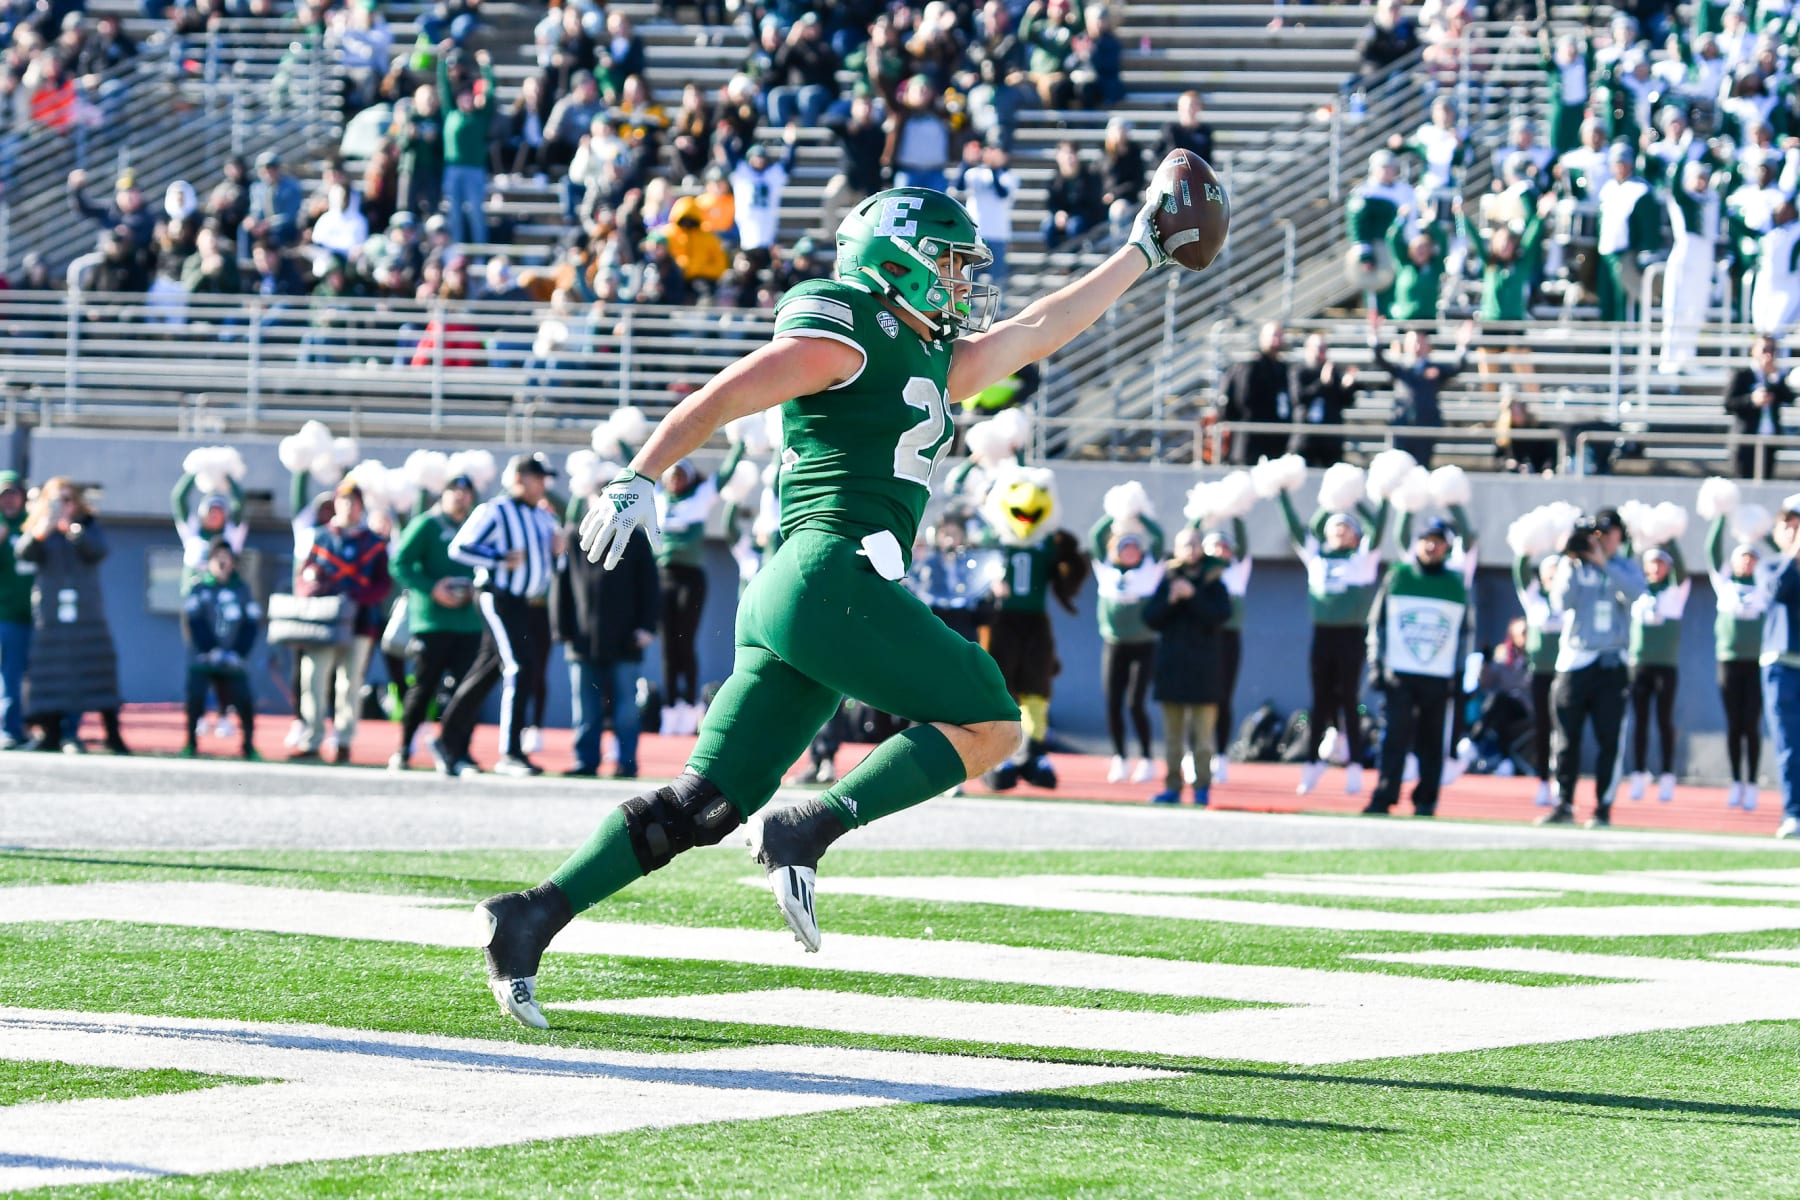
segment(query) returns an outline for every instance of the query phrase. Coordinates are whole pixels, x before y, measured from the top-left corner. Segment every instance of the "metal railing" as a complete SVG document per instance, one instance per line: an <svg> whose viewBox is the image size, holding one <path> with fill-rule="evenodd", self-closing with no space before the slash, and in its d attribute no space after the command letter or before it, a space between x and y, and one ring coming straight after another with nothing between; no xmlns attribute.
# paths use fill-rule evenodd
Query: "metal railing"
<svg viewBox="0 0 1800 1200"><path fill-rule="evenodd" d="M158 209L163 188L175 179L188 178L204 196L227 154L252 154L268 148L294 154L337 139L342 133L339 77L324 46L289 36L216 32L191 40L192 58L173 47L167 55L144 54L109 71L89 93L87 102L102 118L99 124L60 135L38 128L0 162L11 210L8 249L32 249L51 262L61 262L93 246L94 230L70 214L63 180L76 168L93 171L96 191L109 185L111 175L132 167L149 203ZM0 271L12 264L0 259Z"/></svg>
<svg viewBox="0 0 1800 1200"><path fill-rule="evenodd" d="M658 413L770 335L772 320L765 311L598 306L572 313L534 304L291 297L150 296L75 292L0 294L0 386L41 425L67 423L174 429L194 433L270 429L322 415L359 433L477 431L514 441L585 439L598 413L628 401Z"/></svg>
<svg viewBox="0 0 1800 1200"><path fill-rule="evenodd" d="M1596 459L1592 451L1597 444L1626 441L1645 448L1662 448L1687 451L1722 448L1728 452L1743 449L1752 450L1753 468L1750 477L1754 482L1762 482L1768 477L1764 468L1771 467L1774 451L1800 449L1800 435L1778 435L1728 433L1723 434L1677 431L1629 432L1598 430L1586 430L1575 435L1575 462L1585 464Z"/></svg>

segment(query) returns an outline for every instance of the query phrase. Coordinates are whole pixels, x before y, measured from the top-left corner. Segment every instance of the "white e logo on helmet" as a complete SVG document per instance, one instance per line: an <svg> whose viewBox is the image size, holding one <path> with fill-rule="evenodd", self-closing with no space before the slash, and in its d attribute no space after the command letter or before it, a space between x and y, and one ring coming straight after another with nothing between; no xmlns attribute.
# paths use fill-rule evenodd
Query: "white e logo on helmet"
<svg viewBox="0 0 1800 1200"><path fill-rule="evenodd" d="M915 196L901 196L884 199L874 229L875 235L909 238L917 234L917 222L908 216L922 207L924 198Z"/></svg>

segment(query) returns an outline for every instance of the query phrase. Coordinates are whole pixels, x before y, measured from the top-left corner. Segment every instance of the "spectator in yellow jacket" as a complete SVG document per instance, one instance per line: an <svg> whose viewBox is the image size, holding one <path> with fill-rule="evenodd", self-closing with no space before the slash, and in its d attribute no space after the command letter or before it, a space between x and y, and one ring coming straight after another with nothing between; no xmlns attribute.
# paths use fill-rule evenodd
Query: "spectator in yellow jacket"
<svg viewBox="0 0 1800 1200"><path fill-rule="evenodd" d="M699 283L711 286L724 274L729 264L724 247L718 235L704 228L701 207L694 197L682 197L675 202L671 210L671 221L666 233L669 250L690 284Z"/></svg>

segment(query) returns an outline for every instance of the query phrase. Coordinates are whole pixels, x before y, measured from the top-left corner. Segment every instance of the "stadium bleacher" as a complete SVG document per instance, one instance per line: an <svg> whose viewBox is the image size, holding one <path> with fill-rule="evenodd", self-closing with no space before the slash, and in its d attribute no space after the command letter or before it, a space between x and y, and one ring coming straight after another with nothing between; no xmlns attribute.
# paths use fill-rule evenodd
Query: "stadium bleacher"
<svg viewBox="0 0 1800 1200"><path fill-rule="evenodd" d="M1109 118L1130 119L1139 144L1151 144L1181 90L1200 89L1235 208L1228 253L1205 276L1173 275L1133 292L1107 319L1046 364L1040 449L1053 454L1136 456L1203 451L1196 429L1227 364L1249 347L1258 323L1275 317L1326 333L1340 362L1363 363L1368 349L1343 267L1343 204L1371 150L1421 123L1434 88L1455 96L1475 144L1493 144L1514 112L1543 110L1544 72L1504 25L1476 25L1467 56L1482 68L1448 75L1409 59L1389 82L1350 93L1356 40L1370 10L1360 5L1207 4L1131 3L1119 16L1128 98L1104 112L1024 110L1013 164L1024 185L1016 211L1009 302L1016 305L1052 287L1118 237L1109 227L1054 253L1038 239L1051 147L1065 137L1095 148ZM411 428L423 412L432 432L469 428L577 442L595 406L630 401L656 413L695 385L765 326L757 312L666 313L640 305L572 315L519 304L453 311L481 330L473 355L411 367L418 331L445 313L405 302L331 303L355 317L324 354L303 301L270 319L246 301L195 301L188 326L148 325L129 297L12 295L0 307L13 339L0 359L9 410L24 419L215 431L257 427L322 411L369 428ZM175 177L209 188L224 154L281 150L310 182L343 137L342 81L329 49L283 23L231 18L177 49L164 26L119 0L102 0L92 11L122 16L141 53L115 71L131 102L79 139L31 138L11 166L0 257L8 268L28 249L59 265L87 250L92 231L69 219L61 180L71 166L134 170L152 198ZM1707 331L1696 368L1674 376L1655 372L1653 325L1594 323L1583 309L1541 308L1527 328L1482 330L1489 371L1470 374L1444 397L1450 423L1491 422L1505 376L1543 419L1579 427L1614 426L1653 469L1718 459L1722 448L1664 446L1664 433L1718 433L1717 372L1742 356L1747 330L1724 321ZM742 66L746 40L741 28L674 24L649 2L609 6L636 19L656 100L672 111L688 81L714 92ZM489 205L513 239L472 253L506 252L519 264L547 263L565 227L554 186L512 177L495 186ZM534 7L489 2L470 44L494 54L503 105L534 71ZM839 155L826 130L803 130L781 216L783 242L819 231L820 199ZM397 55L415 38L423 5L386 6ZM1372 371L1351 421L1385 421L1387 394ZM203 364L166 357L175 337L220 339ZM1488 156L1476 154L1462 183L1469 194L1487 187ZM1589 6L1557 6L1556 27L1608 15ZM1475 297L1467 286L1453 294L1443 318L1456 321ZM564 332L554 344L539 339L548 321Z"/></svg>

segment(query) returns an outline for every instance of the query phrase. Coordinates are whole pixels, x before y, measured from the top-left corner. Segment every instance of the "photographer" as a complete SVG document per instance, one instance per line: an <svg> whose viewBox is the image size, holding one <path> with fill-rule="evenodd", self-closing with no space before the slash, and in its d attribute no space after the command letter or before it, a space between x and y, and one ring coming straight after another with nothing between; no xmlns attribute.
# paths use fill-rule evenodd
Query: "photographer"
<svg viewBox="0 0 1800 1200"><path fill-rule="evenodd" d="M238 712L242 735L241 756L250 762L259 759L253 745L254 705L247 667L247 658L256 641L262 613L237 571L238 553L224 537L215 538L184 602L183 629L190 651L186 688L186 744L181 756L188 759L198 756L198 725L205 711L208 690L217 690L223 701Z"/></svg>
<svg viewBox="0 0 1800 1200"><path fill-rule="evenodd" d="M14 547L19 561L34 568L32 661L27 683L27 719L43 730L38 749L81 751L78 727L83 712L98 711L104 723L107 748L116 754L128 754L120 729L115 646L106 620L99 567L108 552L108 542L93 512L86 506L82 489L66 477L55 477L43 485Z"/></svg>
<svg viewBox="0 0 1800 1200"><path fill-rule="evenodd" d="M1620 738L1626 706L1628 677L1626 663L1633 603L1647 590L1643 571L1635 561L1619 554L1624 541L1624 527L1616 510L1607 509L1576 524L1551 575L1548 597L1551 610L1564 616L1551 699L1555 720L1553 759L1558 803L1538 824L1572 824L1574 794L1579 777L1584 725L1593 723L1597 746L1595 769L1596 805L1589 828L1609 826Z"/></svg>
<svg viewBox="0 0 1800 1200"><path fill-rule="evenodd" d="M476 487L468 475L458 475L447 483L437 505L408 524L393 555L390 572L406 593L413 663L412 680L403 704L400 745L388 763L391 770L405 770L416 737L436 696L454 690L471 667L481 644L483 625L481 611L474 605L473 568L450 557L449 546L474 507Z"/></svg>

